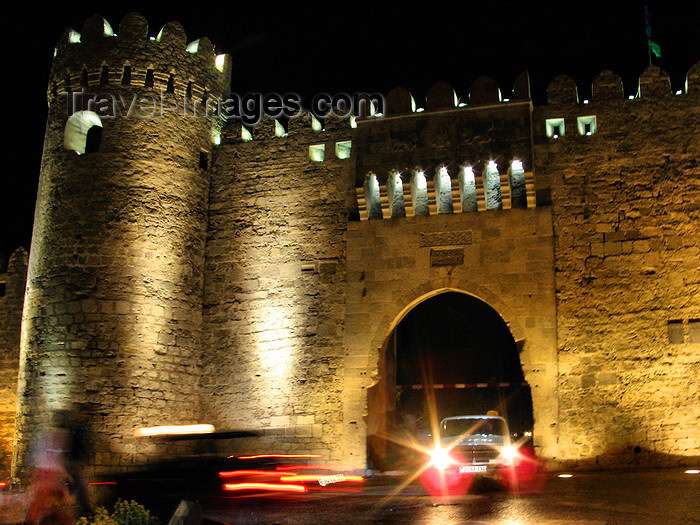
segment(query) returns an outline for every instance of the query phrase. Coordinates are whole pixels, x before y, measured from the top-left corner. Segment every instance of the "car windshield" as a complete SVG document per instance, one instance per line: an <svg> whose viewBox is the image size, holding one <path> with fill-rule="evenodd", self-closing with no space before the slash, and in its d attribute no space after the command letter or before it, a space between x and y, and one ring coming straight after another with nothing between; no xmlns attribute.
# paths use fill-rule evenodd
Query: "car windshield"
<svg viewBox="0 0 700 525"><path fill-rule="evenodd" d="M463 418L459 419L450 419L443 421L440 433L442 438L456 437L467 434L476 435L493 435L502 436L507 434L503 420L492 418L486 418L482 419L476 418Z"/></svg>

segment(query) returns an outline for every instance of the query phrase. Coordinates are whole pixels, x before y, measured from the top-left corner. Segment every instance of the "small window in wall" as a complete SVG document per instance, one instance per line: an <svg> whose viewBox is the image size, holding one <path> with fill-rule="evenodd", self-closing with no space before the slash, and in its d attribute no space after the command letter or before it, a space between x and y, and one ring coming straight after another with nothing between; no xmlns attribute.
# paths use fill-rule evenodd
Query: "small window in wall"
<svg viewBox="0 0 700 525"><path fill-rule="evenodd" d="M688 324L689 330L689 343L700 343L700 319L691 319Z"/></svg>
<svg viewBox="0 0 700 525"><path fill-rule="evenodd" d="M131 66L129 65L125 65L124 68L122 78L122 85L123 85L127 86L131 84Z"/></svg>
<svg viewBox="0 0 700 525"><path fill-rule="evenodd" d="M81 87L89 87L89 81L88 72L86 68L82 70L81 77Z"/></svg>
<svg viewBox="0 0 700 525"><path fill-rule="evenodd" d="M589 136L595 134L597 130L597 124L595 115L591 116L585 116L577 118L577 125L579 134L585 136Z"/></svg>
<svg viewBox="0 0 700 525"><path fill-rule="evenodd" d="M102 66L101 70L100 81L100 86L108 85L109 81L109 71L107 66Z"/></svg>
<svg viewBox="0 0 700 525"><path fill-rule="evenodd" d="M346 159L350 158L351 154L351 150L352 142L350 141L343 141L339 142L336 142L335 147L335 153L337 158L342 159Z"/></svg>
<svg viewBox="0 0 700 525"><path fill-rule="evenodd" d="M166 92L169 93L174 93L175 91L175 86L174 75L170 73L168 80L166 88Z"/></svg>
<svg viewBox="0 0 700 525"><path fill-rule="evenodd" d="M2 282L0 282L0 297L1 297L5 296L6 292L6 283Z"/></svg>
<svg viewBox="0 0 700 525"><path fill-rule="evenodd" d="M565 135L565 124L563 118L557 118L553 119L546 119L546 133L547 137L555 139Z"/></svg>
<svg viewBox="0 0 700 525"><path fill-rule="evenodd" d="M323 162L325 157L325 144L319 144L315 145L309 145L309 157L311 161L316 162Z"/></svg>
<svg viewBox="0 0 700 525"><path fill-rule="evenodd" d="M254 140L253 139L252 132L247 128L243 125L241 128L241 137L242 141L246 142Z"/></svg>
<svg viewBox="0 0 700 525"><path fill-rule="evenodd" d="M208 168L208 156L207 152L204 151L200 151L199 162L199 168L205 170L209 169Z"/></svg>
<svg viewBox="0 0 700 525"><path fill-rule="evenodd" d="M192 92L193 82L191 81L187 83L186 91L185 92L185 96L188 100L192 98Z"/></svg>
<svg viewBox="0 0 700 525"><path fill-rule="evenodd" d="M668 323L668 342L672 344L682 344L684 341L683 324L682 320L669 320Z"/></svg>
<svg viewBox="0 0 700 525"><path fill-rule="evenodd" d="M154 70L152 69L147 69L145 78L144 87L149 88L155 87L154 86Z"/></svg>
<svg viewBox="0 0 700 525"><path fill-rule="evenodd" d="M100 146L102 129L102 123L99 117L96 113L89 111L78 111L68 118L65 128L64 135L64 147L69 150L72 150L79 154L93 153L98 151Z"/></svg>

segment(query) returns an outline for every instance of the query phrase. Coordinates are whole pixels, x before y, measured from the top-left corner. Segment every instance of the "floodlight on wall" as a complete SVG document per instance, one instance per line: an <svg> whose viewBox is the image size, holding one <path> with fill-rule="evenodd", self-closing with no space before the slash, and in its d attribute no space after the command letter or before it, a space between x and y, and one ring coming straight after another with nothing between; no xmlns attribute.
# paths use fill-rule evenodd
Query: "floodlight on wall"
<svg viewBox="0 0 700 525"><path fill-rule="evenodd" d="M224 70L225 60L225 54L221 54L216 56L215 60L215 64L217 68L220 72Z"/></svg>
<svg viewBox="0 0 700 525"><path fill-rule="evenodd" d="M242 126L241 129L241 137L242 141L246 142L251 141L254 139L250 130L244 126Z"/></svg>
<svg viewBox="0 0 700 525"><path fill-rule="evenodd" d="M186 51L193 54L198 52L199 44L199 39L198 39L186 45Z"/></svg>

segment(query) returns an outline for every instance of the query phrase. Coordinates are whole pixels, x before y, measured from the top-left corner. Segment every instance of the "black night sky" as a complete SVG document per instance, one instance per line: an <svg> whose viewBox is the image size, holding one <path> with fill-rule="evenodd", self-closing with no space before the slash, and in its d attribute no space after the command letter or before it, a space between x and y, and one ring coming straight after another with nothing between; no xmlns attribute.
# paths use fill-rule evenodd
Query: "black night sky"
<svg viewBox="0 0 700 525"><path fill-rule="evenodd" d="M626 92L635 93L638 75L648 64L643 7L644 1L542 2L479 1L464 1L452 4L430 1L419 7L399 2L298 3L244 2L133 3L129 2L8 2L2 8L3 119L4 125L2 183L0 193L0 252L6 256L19 245L29 248L46 113L45 95L53 49L64 26L80 30L84 20L95 12L104 16L117 32L120 18L135 10L147 17L154 36L167 21L180 20L191 40L207 35L220 51L233 55L233 91L243 94L250 92L297 92L307 100L319 92L386 92L399 85L411 90L419 106L426 90L439 79L450 83L464 100L472 82L482 74L495 77L505 97L516 75L527 68L530 72L535 103L542 103L548 81L563 72L577 80L581 97L590 96L590 81L603 69L610 68L622 76ZM661 46L663 56L655 62L670 74L674 91L683 87L687 70L700 58L700 1L685 2L649 0L653 40Z"/></svg>

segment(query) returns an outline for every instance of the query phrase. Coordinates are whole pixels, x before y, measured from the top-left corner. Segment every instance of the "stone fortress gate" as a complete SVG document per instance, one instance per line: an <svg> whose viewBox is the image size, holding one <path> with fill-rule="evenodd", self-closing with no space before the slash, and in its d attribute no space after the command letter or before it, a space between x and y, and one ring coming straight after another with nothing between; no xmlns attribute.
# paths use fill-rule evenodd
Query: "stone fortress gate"
<svg viewBox="0 0 700 525"><path fill-rule="evenodd" d="M526 72L503 97L494 81L483 76L458 96L450 85L438 83L427 92L419 110L411 93L398 87L387 95L383 113L342 119L303 114L285 124L266 118L251 131L236 121L187 114L228 93L231 61L205 38L189 42L179 23L168 23L155 35L138 13L123 18L116 33L100 16L89 19L80 31L66 30L58 44L48 84L49 112L30 258L18 251L2 279L7 291L0 299L3 370L18 401L3 401L0 431L4 469L21 476L31 433L48 411L80 405L89 413L95 433L94 473L129 468L174 453L155 440L134 437L138 427L206 422L220 429L259 429L260 438L219 443L223 451L319 453L329 462L362 469L368 464L369 441L391 431L397 388L391 335L413 309L454 293L473 299L500 318L531 396L534 444L543 458L572 466L609 466L697 464L700 453L700 300L700 63L689 70L685 90L672 94L668 75L653 65L641 74L636 96L627 99L619 76L606 70L593 81L591 100L580 100L575 82L563 75L549 83L546 106L534 106ZM132 97L141 93L156 94L170 110L156 117L132 114L108 117L82 99L61 95L81 90ZM21 328L18 317L25 263L27 268Z"/></svg>

